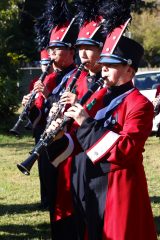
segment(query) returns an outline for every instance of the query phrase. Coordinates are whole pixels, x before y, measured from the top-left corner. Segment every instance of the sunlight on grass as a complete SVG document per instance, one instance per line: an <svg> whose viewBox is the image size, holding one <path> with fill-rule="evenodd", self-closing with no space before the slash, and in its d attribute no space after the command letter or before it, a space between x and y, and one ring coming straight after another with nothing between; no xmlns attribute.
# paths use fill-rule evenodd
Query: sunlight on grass
<svg viewBox="0 0 160 240"><path fill-rule="evenodd" d="M0 239L3 235L3 239L7 240L20 239L50 239L49 217L49 213L44 211L39 211L38 206L40 197L39 194L39 181L37 169L37 162L33 168L30 176L26 176L21 173L15 164L20 163L26 159L29 155L29 151L33 148L34 144L32 137L26 137L18 138L10 136L4 136L0 135L0 156L1 154L0 162L1 166L0 171L0 216L1 214L0 223Z"/></svg>
<svg viewBox="0 0 160 240"><path fill-rule="evenodd" d="M152 205L152 209L154 216L155 221L158 234L158 240L160 240L160 142L159 138L152 136L147 141L145 146L146 150L143 155L144 155L144 163L147 180L148 184L148 188L151 201Z"/></svg>

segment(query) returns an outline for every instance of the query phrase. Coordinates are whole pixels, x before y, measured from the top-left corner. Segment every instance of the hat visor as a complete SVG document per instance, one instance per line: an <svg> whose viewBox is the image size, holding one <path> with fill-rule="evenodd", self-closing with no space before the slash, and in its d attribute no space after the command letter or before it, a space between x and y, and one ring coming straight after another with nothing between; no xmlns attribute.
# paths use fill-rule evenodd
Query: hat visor
<svg viewBox="0 0 160 240"><path fill-rule="evenodd" d="M53 47L70 47L70 44L68 43L63 42L59 41L53 41L55 42L50 42L48 48Z"/></svg>
<svg viewBox="0 0 160 240"><path fill-rule="evenodd" d="M76 42L75 46L86 45L99 46L100 44L100 43L95 41L91 39L87 39L83 38L85 39L78 39Z"/></svg>
<svg viewBox="0 0 160 240"><path fill-rule="evenodd" d="M41 60L40 63L41 65L45 65L50 63L50 60Z"/></svg>
<svg viewBox="0 0 160 240"><path fill-rule="evenodd" d="M103 63L114 64L126 64L126 60L122 58L115 57L114 55L107 56L103 55L105 56L102 55L98 61L98 63L102 63L103 65Z"/></svg>

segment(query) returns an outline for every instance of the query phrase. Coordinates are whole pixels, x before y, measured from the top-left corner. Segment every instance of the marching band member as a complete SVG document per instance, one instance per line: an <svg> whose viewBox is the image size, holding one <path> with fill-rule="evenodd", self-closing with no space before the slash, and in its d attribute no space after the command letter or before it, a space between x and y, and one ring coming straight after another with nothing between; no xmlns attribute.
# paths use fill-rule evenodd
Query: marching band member
<svg viewBox="0 0 160 240"><path fill-rule="evenodd" d="M113 45L115 32L107 38L101 54L99 62L102 66L102 75L108 87L108 91L104 98L105 107L98 111L94 118L90 117L80 104L73 105L65 114L66 116L74 119L80 126L77 131L77 138L83 152L74 158L72 165L72 180L73 194L75 201L75 208L87 227L88 239L92 240L105 239L122 240L129 239L146 240L157 239L155 229L153 217L147 188L147 184L143 164L143 158L144 144L151 132L153 116L153 104L147 99L136 89L132 86L132 79L136 72L141 58L143 54L143 47L133 40L122 36L118 42L114 51L110 53L109 46Z"/></svg>
<svg viewBox="0 0 160 240"><path fill-rule="evenodd" d="M75 101L80 100L87 91L101 76L101 66L97 62L103 47L104 37L102 33L102 18L98 16L96 21L83 19L84 22L81 22L81 24L77 40L75 45L78 50L81 63L84 64L84 69L79 77L76 82L75 94L67 91L61 96L59 103L63 105L72 105ZM71 239L79 239L76 231L74 236L73 229L77 230L76 229L74 214L70 189L70 173L72 158L65 156L67 160L61 163L61 156L58 157L56 166L53 164L56 168L58 172L56 200L53 206L54 210L54 213L52 217L53 235L53 239L62 239L66 238ZM86 109L91 116L94 116L96 112L103 104L102 100L103 96L106 91L106 88L102 88L102 89L95 93L89 100L86 105ZM62 140L48 147L48 151L52 161L53 156L58 154L58 148L61 147L66 148ZM54 104L50 111L50 115L54 114L58 110ZM75 122L69 130L71 132L76 130L78 126ZM72 80L72 76L67 82L67 87ZM77 95L74 98L73 95Z"/></svg>
<svg viewBox="0 0 160 240"><path fill-rule="evenodd" d="M42 92L39 92L38 96L36 97L34 102L32 104L29 114L29 123L27 123L26 128L28 128L32 129L33 135L35 139L35 143L37 143L39 139L40 134L45 125L45 121L46 121L44 116L42 113L42 108L44 100L44 95L42 95ZM40 202L41 200L40 207L42 209L44 209L48 207L48 201L46 189L43 178L43 171L41 168L40 162L38 162L38 166L40 185ZM40 60L41 68L41 69L43 73L46 69L47 64L50 62L50 55L49 57L48 52L46 49L42 49L40 53L41 61ZM22 105L25 106L30 98L31 94L33 89L34 91L34 87L37 83L39 78L37 76L36 78L32 80L29 86L29 89L30 93L24 96L22 100ZM51 82L52 86L54 86L54 80L57 74L57 73L53 71L53 67L51 66L47 76L45 77L43 85L45 86L46 83Z"/></svg>
<svg viewBox="0 0 160 240"><path fill-rule="evenodd" d="M62 0L60 6L58 1L48 1L42 17L44 17L44 22L42 26L42 21L41 19L39 28L44 28L44 24L48 31L51 31L49 39L49 43L45 43L45 47L47 44L47 49L50 59L54 61L54 71L48 75L46 77L43 83L39 81L35 82L33 89L37 94L38 96L33 104L31 111L32 116L37 108L41 110L41 116L40 120L34 127L33 132L35 139L35 143L39 142L40 137L44 130L46 125L46 120L47 116L45 112L45 103L50 94L60 83L63 77L67 74L75 69L75 65L74 61L75 55L74 45L76 37L78 32L75 27L74 22L68 16L66 12L68 8L67 3ZM47 154L43 153L39 158L38 163L40 182L41 204L41 209L45 209L49 206L50 212L52 204L51 201L51 197L54 193L54 180L52 184L50 180L56 178L56 174L55 170L48 160ZM26 104L26 99L30 96L28 96L23 100L23 104ZM38 36L42 42L43 36L38 35ZM52 18L52 23L47 20ZM44 45L44 43L40 43L40 46ZM55 16L56 21L53 20ZM38 31L41 32L41 29Z"/></svg>
<svg viewBox="0 0 160 240"><path fill-rule="evenodd" d="M29 127L33 130L33 136L34 134L36 139L37 139L35 131L34 132L35 127L39 121L42 121L41 116L41 111L44 99L44 98L41 92L40 91L37 97L36 95L36 98L32 104L31 109L34 105L35 107L29 113L30 124L29 122L26 127L26 128ZM47 50L46 49L42 49L40 52L40 64L42 73L44 73L46 70L47 65L50 63L50 59L51 60ZM24 96L22 100L22 105L25 106L30 98L32 91L39 80L39 77L37 76L30 82L29 87L29 91L30 93ZM48 79L48 75L51 76L52 76L53 80L55 76L55 72L53 70L53 65L52 65L49 70L47 76L45 77L43 85L44 83L45 85L46 79ZM37 142L37 140L34 141Z"/></svg>
<svg viewBox="0 0 160 240"><path fill-rule="evenodd" d="M64 78L66 82L67 80L70 76L71 76L73 72L75 72L76 67L74 63L74 59L75 51L73 45L74 47L74 41L77 36L73 22L71 21L72 22L67 22L62 25L59 25L55 27L52 31L50 39L49 47L48 48L51 59L53 58L55 61L55 66L59 69L61 68L60 74L59 83L57 86L58 88ZM58 239L56 236L56 230L60 233L63 231L56 228L53 228L52 223L53 214L54 208L53 208L56 190L55 191L56 188L57 170L50 164L48 156L44 151L40 156L39 160L38 161L42 162L42 168L45 175L45 181L47 188L47 192L49 200L49 209L50 213L51 225L52 235L54 235L54 239ZM74 229L71 229L73 234L74 234ZM46 164L48 165L47 169L45 169ZM55 93L55 95L59 95L59 91L58 93ZM45 109L45 104L44 107Z"/></svg>

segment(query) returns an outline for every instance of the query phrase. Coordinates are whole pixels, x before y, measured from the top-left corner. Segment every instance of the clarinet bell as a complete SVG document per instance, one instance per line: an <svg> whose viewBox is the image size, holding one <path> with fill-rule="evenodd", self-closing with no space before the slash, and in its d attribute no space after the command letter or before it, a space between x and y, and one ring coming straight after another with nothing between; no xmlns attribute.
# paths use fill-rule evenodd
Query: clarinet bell
<svg viewBox="0 0 160 240"><path fill-rule="evenodd" d="M19 129L20 131L21 123L24 121L20 118L19 118L15 125L14 125L12 129L9 130L10 133L16 136L19 136L20 134Z"/></svg>
<svg viewBox="0 0 160 240"><path fill-rule="evenodd" d="M24 166L21 164L17 164L18 169L25 175L30 175L30 173L29 169L28 169Z"/></svg>
<svg viewBox="0 0 160 240"><path fill-rule="evenodd" d="M20 132L14 127L8 131L13 135L18 136L20 136Z"/></svg>
<svg viewBox="0 0 160 240"><path fill-rule="evenodd" d="M34 152L34 153L31 154L26 160L19 164L17 164L17 168L25 175L30 175L30 171L35 162L38 158L39 155L38 154Z"/></svg>

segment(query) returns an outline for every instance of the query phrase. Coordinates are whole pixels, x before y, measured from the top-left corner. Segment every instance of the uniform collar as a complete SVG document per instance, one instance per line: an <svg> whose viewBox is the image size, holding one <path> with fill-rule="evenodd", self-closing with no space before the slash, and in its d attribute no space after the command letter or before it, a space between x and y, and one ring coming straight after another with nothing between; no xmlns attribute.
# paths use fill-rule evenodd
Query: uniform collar
<svg viewBox="0 0 160 240"><path fill-rule="evenodd" d="M132 87L133 89L133 85L132 81L130 81L128 82L123 84L119 86L112 86L108 88L109 91L113 93L113 92L117 92L115 93L119 94L117 93L121 94L131 89Z"/></svg>
<svg viewBox="0 0 160 240"><path fill-rule="evenodd" d="M133 84L132 81L130 81L126 83L119 86L112 86L107 89L107 92L105 96L104 97L104 104L107 105L115 98L124 93L132 89L133 88Z"/></svg>
<svg viewBox="0 0 160 240"><path fill-rule="evenodd" d="M89 75L87 76L87 80L89 83L94 82L101 77L101 71L96 74L91 76Z"/></svg>

